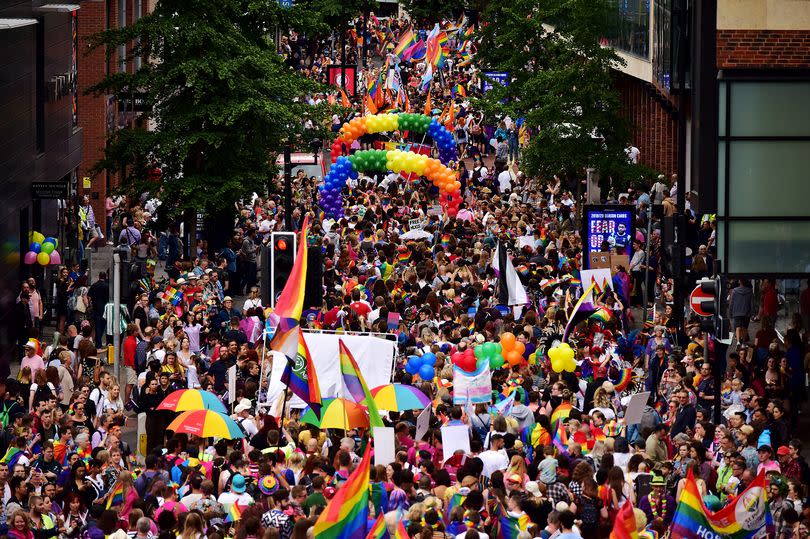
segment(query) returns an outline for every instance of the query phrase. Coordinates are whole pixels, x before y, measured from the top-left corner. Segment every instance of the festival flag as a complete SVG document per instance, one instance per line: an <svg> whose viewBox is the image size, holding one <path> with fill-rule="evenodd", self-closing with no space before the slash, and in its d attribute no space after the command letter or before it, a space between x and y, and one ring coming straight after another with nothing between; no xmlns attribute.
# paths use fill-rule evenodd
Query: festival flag
<svg viewBox="0 0 810 539"><path fill-rule="evenodd" d="M528 297L525 289L519 278L511 259L506 252L506 250L499 240L496 248L492 262L492 266L498 277L498 300L500 304L509 306L524 305L528 303Z"/></svg>
<svg viewBox="0 0 810 539"><path fill-rule="evenodd" d="M242 513L242 509L237 502L232 503L226 516L225 521L231 523L239 521Z"/></svg>
<svg viewBox="0 0 810 539"><path fill-rule="evenodd" d="M445 125L446 129L451 132L454 130L455 118L455 103L451 99L449 106L448 116L446 120Z"/></svg>
<svg viewBox="0 0 810 539"><path fill-rule="evenodd" d="M337 491L318 518L314 526L314 535L320 539L353 539L364 536L368 517L369 509L368 505L371 456L371 444L368 443L362 460L343 485L339 487Z"/></svg>
<svg viewBox="0 0 810 539"><path fill-rule="evenodd" d="M397 528L395 532L394 539L410 539L404 524L404 520L399 518Z"/></svg>
<svg viewBox="0 0 810 539"><path fill-rule="evenodd" d="M508 397L497 403L493 407L498 414L502 416L506 416L510 415L515 401L515 393L513 390Z"/></svg>
<svg viewBox="0 0 810 539"><path fill-rule="evenodd" d="M124 502L124 491L123 484L119 480L115 486L113 490L109 496L107 500L106 509L109 509L113 506L120 504Z"/></svg>
<svg viewBox="0 0 810 539"><path fill-rule="evenodd" d="M412 29L408 28L401 36L397 45L394 50L394 54L401 59L405 60L408 59L404 57L405 53L413 46L415 42L415 38Z"/></svg>
<svg viewBox="0 0 810 539"><path fill-rule="evenodd" d="M293 393L299 397L312 409L316 416L320 416L321 394L317 377L313 362L302 332L300 326L296 326L285 332L277 333L271 344L271 349L281 352L288 359L280 381L287 385Z"/></svg>
<svg viewBox="0 0 810 539"><path fill-rule="evenodd" d="M626 390L632 380L633 376L633 369L628 367L620 370L620 374L619 378L615 381L611 380L614 385L614 389L616 393L620 393Z"/></svg>
<svg viewBox="0 0 810 539"><path fill-rule="evenodd" d="M576 325L585 320L596 311L596 307L592 304L590 300L586 300L594 289L596 282L594 281L591 285L579 299L575 305L570 315L564 331L562 341L565 342L570 332Z"/></svg>
<svg viewBox="0 0 810 539"><path fill-rule="evenodd" d="M277 301L273 314L280 318L278 329L283 332L293 327L299 323L303 309L307 264L307 250L308 216L304 220L298 240L298 250L288 279Z"/></svg>
<svg viewBox="0 0 810 539"><path fill-rule="evenodd" d="M568 454L567 443L568 445L568 437L565 425L561 425L561 428L553 429L554 432L552 436L552 444L557 450L559 454Z"/></svg>
<svg viewBox="0 0 810 539"><path fill-rule="evenodd" d="M390 537L384 519L384 513L379 512L377 517L374 523L366 536L366 539L384 539Z"/></svg>
<svg viewBox="0 0 810 539"><path fill-rule="evenodd" d="M177 306L182 300L182 294L175 288L168 285L163 294L163 299L169 302L174 306Z"/></svg>
<svg viewBox="0 0 810 539"><path fill-rule="evenodd" d="M427 50L425 42L421 39L420 39L410 47L405 53L403 60L409 60L413 62L417 62L423 60L426 55L426 50Z"/></svg>
<svg viewBox="0 0 810 539"><path fill-rule="evenodd" d="M330 106L332 106L336 105L336 99L335 95L330 93L327 98L327 101Z"/></svg>
<svg viewBox="0 0 810 539"><path fill-rule="evenodd" d="M54 448L54 460L61 465L65 467L67 460L68 448L67 444L58 439L53 442Z"/></svg>
<svg viewBox="0 0 810 539"><path fill-rule="evenodd" d="M517 539L521 531L527 531L531 522L528 516L524 512L519 516L513 516L502 507L499 522L499 529L496 537L499 539Z"/></svg>
<svg viewBox="0 0 810 539"><path fill-rule="evenodd" d="M457 83L451 87L451 95L455 98L456 96L467 97L467 92L465 87L461 83Z"/></svg>
<svg viewBox="0 0 810 539"><path fill-rule="evenodd" d="M3 457L0 462L8 464L8 468L12 470L16 463L24 454L19 448L15 446L11 446Z"/></svg>
<svg viewBox="0 0 810 539"><path fill-rule="evenodd" d="M424 115L426 116L430 116L431 114L432 106L431 99L431 95L430 91L428 91L424 110Z"/></svg>
<svg viewBox="0 0 810 539"><path fill-rule="evenodd" d="M705 507L696 482L691 470L689 470L684 488L678 503L670 529L670 538L675 539L696 539L706 537L720 537L732 539L750 539L756 537L773 537L775 532L773 518L767 500L767 483L764 470L760 472L751 484L733 500L714 514Z"/></svg>
<svg viewBox="0 0 810 539"><path fill-rule="evenodd" d="M632 504L628 499L617 513L613 528L610 534L610 539L638 539L637 526Z"/></svg>
<svg viewBox="0 0 810 539"><path fill-rule="evenodd" d="M450 522L450 514L454 508L462 506L467 496L458 492L454 492L453 494L447 502L447 506L444 514L445 518L445 522Z"/></svg>
<svg viewBox="0 0 810 539"><path fill-rule="evenodd" d="M552 430L554 431L558 430L561 425L560 423L565 419L569 417L573 408L572 404L568 402L563 402L553 410L550 420Z"/></svg>
<svg viewBox="0 0 810 539"><path fill-rule="evenodd" d="M354 358L342 339L339 339L339 351L340 367L345 387L353 400L358 403L362 404L365 399L365 404L368 408L370 424L371 427L383 427L384 425L382 421L375 402L367 386Z"/></svg>
<svg viewBox="0 0 810 539"><path fill-rule="evenodd" d="M589 316L589 320L590 319L605 323L611 319L612 315L610 311L604 307L599 307L596 311Z"/></svg>
<svg viewBox="0 0 810 539"><path fill-rule="evenodd" d="M370 486L370 501L375 510L376 513L381 514L388 512L389 500L388 493L383 482L373 482Z"/></svg>
<svg viewBox="0 0 810 539"><path fill-rule="evenodd" d="M350 108L351 104L345 92L341 87L339 90L341 97L341 106L344 108Z"/></svg>
<svg viewBox="0 0 810 539"><path fill-rule="evenodd" d="M364 99L366 109L369 114L377 114L378 110L376 105L373 99L370 94L367 94Z"/></svg>

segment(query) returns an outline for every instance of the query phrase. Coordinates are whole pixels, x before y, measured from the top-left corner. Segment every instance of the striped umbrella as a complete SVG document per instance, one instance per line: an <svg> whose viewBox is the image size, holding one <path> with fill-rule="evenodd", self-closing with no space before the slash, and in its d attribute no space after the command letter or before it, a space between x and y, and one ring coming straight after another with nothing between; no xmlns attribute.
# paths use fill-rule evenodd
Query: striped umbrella
<svg viewBox="0 0 810 539"><path fill-rule="evenodd" d="M228 413L227 409L217 396L207 391L192 389L184 389L175 391L166 396L162 402L158 405L157 410L167 410L180 412L184 411L205 410L212 410L224 414Z"/></svg>
<svg viewBox="0 0 810 539"><path fill-rule="evenodd" d="M194 410L183 412L168 425L167 430L172 431L176 433L181 432L195 435L199 437L217 437L229 439L243 438L244 434L235 421L226 415L212 410Z"/></svg>
<svg viewBox="0 0 810 539"><path fill-rule="evenodd" d="M389 411L421 410L430 404L429 398L422 392L418 389L412 386L403 384L388 384L371 389L371 393L378 408Z"/></svg>

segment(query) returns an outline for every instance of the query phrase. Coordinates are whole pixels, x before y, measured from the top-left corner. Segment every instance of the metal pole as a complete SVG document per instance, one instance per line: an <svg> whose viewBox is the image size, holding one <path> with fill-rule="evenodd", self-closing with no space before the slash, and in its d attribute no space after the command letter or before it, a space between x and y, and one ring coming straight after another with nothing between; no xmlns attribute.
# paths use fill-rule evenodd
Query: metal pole
<svg viewBox="0 0 810 539"><path fill-rule="evenodd" d="M645 323L647 319L649 292L648 288L649 278L649 262L651 242L650 240L651 232L651 222L652 218L651 205L647 207L647 227L646 236L645 261L644 283L643 292L643 314L642 319Z"/></svg>
<svg viewBox="0 0 810 539"><path fill-rule="evenodd" d="M362 25L363 23L362 34L361 33L362 41L362 47L361 51L362 59L362 65L364 69L367 67L366 52L367 54L367 40L366 38L368 13L367 9L363 14Z"/></svg>
<svg viewBox="0 0 810 539"><path fill-rule="evenodd" d="M292 231L292 202L291 155L291 150L288 145L284 150L284 193L285 215L285 227L288 231Z"/></svg>
<svg viewBox="0 0 810 539"><path fill-rule="evenodd" d="M120 381L120 363L119 359L120 351L120 339L121 335L120 326L121 319L120 315L121 297L121 279L120 275L121 267L121 259L119 253L113 253L113 303L114 309L113 338L114 374L116 379Z"/></svg>
<svg viewBox="0 0 810 539"><path fill-rule="evenodd" d="M685 49L687 45L687 29L688 21L686 5L686 0L680 0L678 12L679 42L677 65L678 87L678 119L677 168L678 172L677 185L677 217L675 227L675 253L679 270L674 276L674 308L673 313L679 329L684 329L684 308L686 280L684 260L685 256L685 206L686 174L687 114L689 98L689 91L686 85L686 65L687 57Z"/></svg>

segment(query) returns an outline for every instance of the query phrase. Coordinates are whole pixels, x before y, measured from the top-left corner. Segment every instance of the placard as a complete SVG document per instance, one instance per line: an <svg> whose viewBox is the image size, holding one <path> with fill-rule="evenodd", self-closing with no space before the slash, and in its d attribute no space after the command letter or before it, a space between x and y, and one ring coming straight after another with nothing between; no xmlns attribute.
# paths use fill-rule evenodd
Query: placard
<svg viewBox="0 0 810 539"><path fill-rule="evenodd" d="M471 451L470 448L470 442L469 427L461 424L456 426L445 426L441 427L442 445L443 456L445 461L453 457L454 453L459 450L463 451L465 455L469 455Z"/></svg>
<svg viewBox="0 0 810 539"><path fill-rule="evenodd" d="M640 423L650 394L649 390L644 392L638 393L631 396L626 408L624 416L626 426L638 424Z"/></svg>
<svg viewBox="0 0 810 539"><path fill-rule="evenodd" d="M429 206L427 212L427 216L441 216L444 214L443 213L441 205L431 205L433 206Z"/></svg>
<svg viewBox="0 0 810 539"><path fill-rule="evenodd" d="M410 219L409 222L409 229L412 230L422 230L425 224L423 220L421 219Z"/></svg>
<svg viewBox="0 0 810 539"><path fill-rule="evenodd" d="M422 440L424 435L428 432L431 414L431 406L430 404L418 415L416 422L416 427L415 440Z"/></svg>
<svg viewBox="0 0 810 539"><path fill-rule="evenodd" d="M373 427L374 449L374 464L386 466L395 461L396 452L395 443L395 429L392 427L378 427Z"/></svg>
<svg viewBox="0 0 810 539"><path fill-rule="evenodd" d="M233 404L236 399L236 365L234 365L228 369L228 396L229 404Z"/></svg>
<svg viewBox="0 0 810 539"><path fill-rule="evenodd" d="M631 205L585 205L584 220L585 229L583 235L589 268L591 268L592 254L607 251L618 254L631 254L634 229L635 207Z"/></svg>
<svg viewBox="0 0 810 539"><path fill-rule="evenodd" d="M453 367L454 374L453 379L454 384L453 399L453 404L466 404L468 401L473 404L484 403L490 403L492 391L490 369L488 363L485 362L472 373L466 372L457 366Z"/></svg>

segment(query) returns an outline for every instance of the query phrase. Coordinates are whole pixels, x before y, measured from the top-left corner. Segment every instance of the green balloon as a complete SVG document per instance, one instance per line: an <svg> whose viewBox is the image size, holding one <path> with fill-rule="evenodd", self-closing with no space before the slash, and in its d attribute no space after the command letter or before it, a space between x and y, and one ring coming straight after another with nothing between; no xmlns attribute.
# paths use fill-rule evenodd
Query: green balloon
<svg viewBox="0 0 810 539"><path fill-rule="evenodd" d="M482 345L483 350L485 357L489 357L493 356L496 352L496 348L494 343L488 342Z"/></svg>
<svg viewBox="0 0 810 539"><path fill-rule="evenodd" d="M485 357L484 349L483 347L479 345L474 348L474 354L476 358L481 359Z"/></svg>
<svg viewBox="0 0 810 539"><path fill-rule="evenodd" d="M504 359L503 357L499 355L494 355L496 356L491 356L489 359L490 368L493 369L498 369L502 367L504 363Z"/></svg>
<svg viewBox="0 0 810 539"><path fill-rule="evenodd" d="M55 248L54 244L50 242L46 242L46 243L41 244L41 252L43 252L49 254L53 252Z"/></svg>
<svg viewBox="0 0 810 539"><path fill-rule="evenodd" d="M499 354L503 353L502 352L502 345L499 343L495 343L496 352Z"/></svg>

